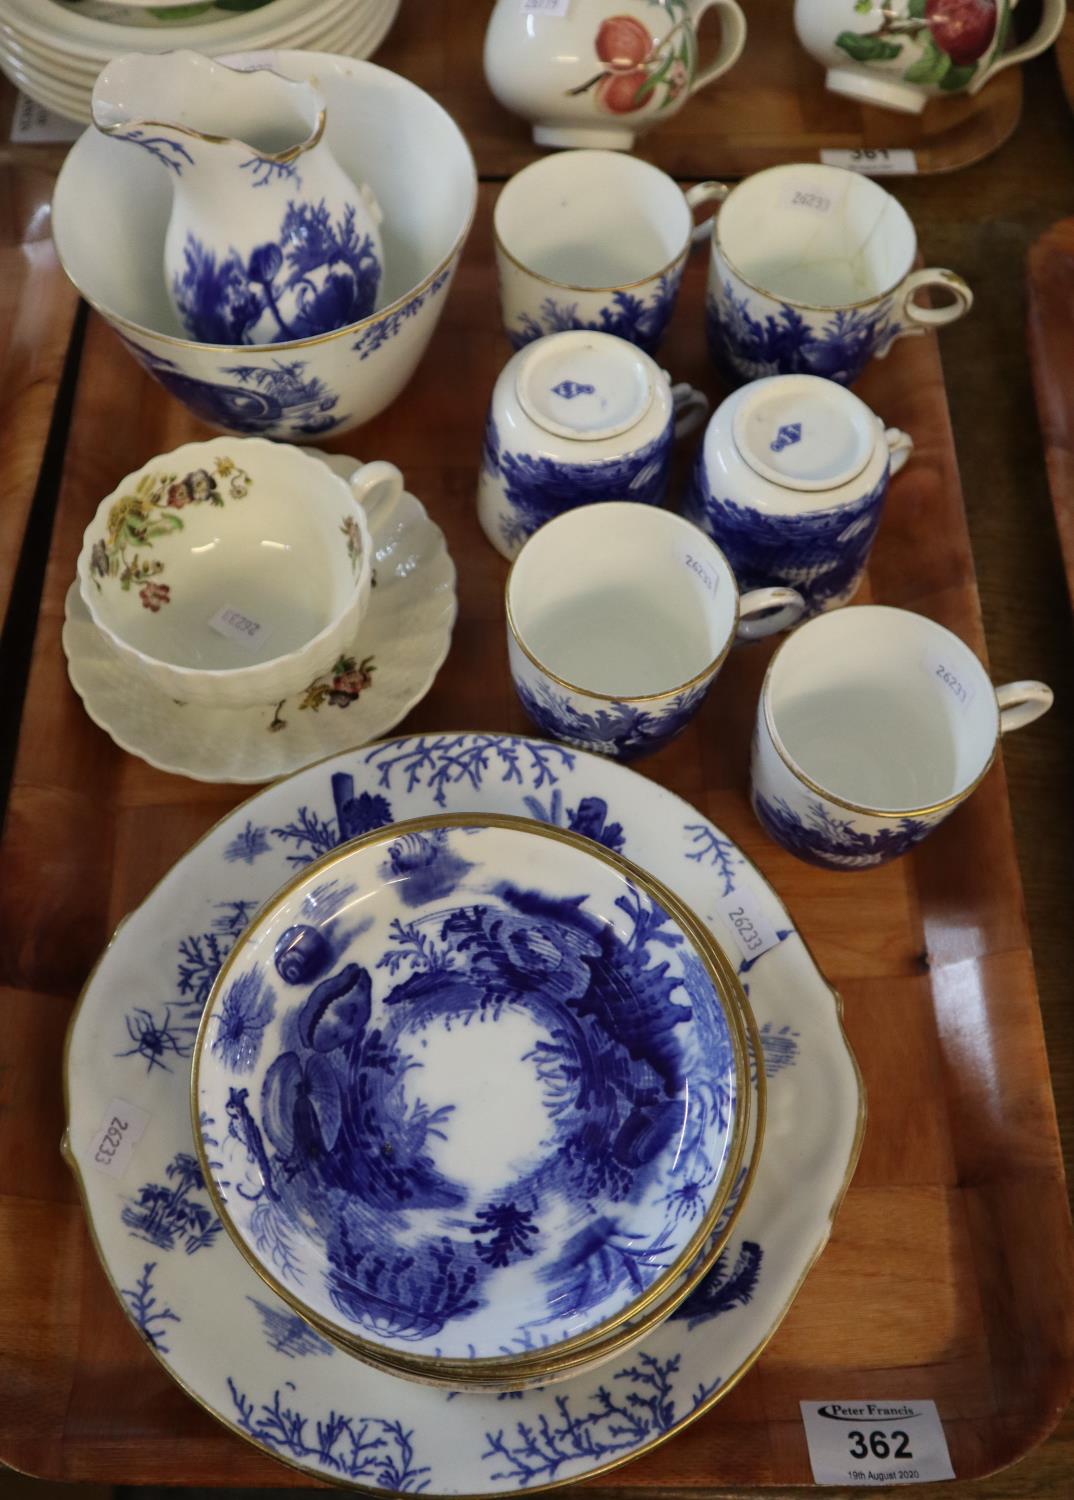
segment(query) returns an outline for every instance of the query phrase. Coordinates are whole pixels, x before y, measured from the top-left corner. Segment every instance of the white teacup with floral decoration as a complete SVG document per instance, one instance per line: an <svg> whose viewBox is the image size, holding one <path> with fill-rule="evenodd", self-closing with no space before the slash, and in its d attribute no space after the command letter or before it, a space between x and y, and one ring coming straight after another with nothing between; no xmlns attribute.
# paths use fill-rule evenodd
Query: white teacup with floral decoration
<svg viewBox="0 0 1074 1500"><path fill-rule="evenodd" d="M808 862L836 869L859 869L884 863L911 849L972 794L993 762L1001 735L1032 723L1050 708L1054 695L1043 682L1021 681L994 688L980 660L955 634L922 615L887 606L860 606L815 616L784 641L771 660L762 690L752 751L751 792L754 811L765 830L787 850Z"/></svg>
<svg viewBox="0 0 1074 1500"><path fill-rule="evenodd" d="M263 440L220 437L153 458L103 500L84 536L78 567L79 590L94 621L124 666L173 699L227 708L274 703L303 690L352 645L369 601L373 557L365 508L391 502L402 492L402 476L391 463L362 465L348 483L300 449Z"/></svg>

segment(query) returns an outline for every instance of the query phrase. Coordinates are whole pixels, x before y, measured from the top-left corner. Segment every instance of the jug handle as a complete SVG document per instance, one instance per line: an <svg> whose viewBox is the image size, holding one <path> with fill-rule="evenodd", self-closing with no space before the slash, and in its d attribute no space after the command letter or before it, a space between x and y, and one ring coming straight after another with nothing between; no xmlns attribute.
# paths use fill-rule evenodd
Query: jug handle
<svg viewBox="0 0 1074 1500"><path fill-rule="evenodd" d="M690 11L691 22L696 30L702 16L708 9L717 8L721 11L721 40L715 58L705 67L698 70L689 91L690 96L714 81L733 66L737 62L745 47L747 35L747 25L745 17L736 0L693 0ZM1056 0L1056 3L1063 4L1066 0Z"/></svg>
<svg viewBox="0 0 1074 1500"><path fill-rule="evenodd" d="M1055 41L1064 23L1067 12L1066 0L1042 0L1040 25L1029 40L995 58L991 65L972 80L967 90L970 95L975 94L1000 71L1014 65L1027 61L1043 52ZM1016 0L1012 0L1011 11L1015 8Z"/></svg>

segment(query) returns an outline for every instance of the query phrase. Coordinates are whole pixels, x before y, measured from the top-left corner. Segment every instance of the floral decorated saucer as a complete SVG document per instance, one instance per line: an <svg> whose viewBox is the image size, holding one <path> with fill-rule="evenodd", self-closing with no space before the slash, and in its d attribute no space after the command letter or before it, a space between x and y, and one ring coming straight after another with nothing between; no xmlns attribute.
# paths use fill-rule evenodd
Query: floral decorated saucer
<svg viewBox="0 0 1074 1500"><path fill-rule="evenodd" d="M619 765L549 742L495 734L442 733L386 741L336 757L265 789L215 825L121 926L86 986L69 1031L65 1068L68 1111L66 1146L106 1272L131 1321L162 1364L199 1403L240 1436L313 1478L391 1493L502 1495L579 1481L645 1452L706 1411L737 1383L771 1338L825 1242L857 1160L865 1116L859 1075L841 1027L839 1006L778 899L753 865L718 828L673 794ZM757 1020L769 1090L764 1142L751 1190L715 1267L668 1320L598 1371L507 1396L473 1391L460 1394L393 1377L333 1348L262 1282L222 1231L194 1152L189 1105L190 1056L201 1012L220 966L253 914L289 876L340 842L397 820L445 811L517 814L584 833L647 868L693 908L734 961ZM696 1212L697 1182L683 1175L670 1190L684 1220ZM294 1253L290 1237L277 1240L278 1268ZM231 1126L226 1119L200 1123L220 1140Z"/></svg>
<svg viewBox="0 0 1074 1500"><path fill-rule="evenodd" d="M70 679L91 718L122 748L162 770L209 782L261 783L288 773L332 753L364 743L390 730L428 691L447 654L457 609L454 566L442 533L416 498L405 492L393 504L379 506L370 520L374 557L374 583L368 608L353 645L342 652L330 671L313 679L302 693L271 706L229 710L177 702L130 673L95 626L75 584L67 594L62 640ZM345 479L353 472L358 460L309 450Z"/></svg>

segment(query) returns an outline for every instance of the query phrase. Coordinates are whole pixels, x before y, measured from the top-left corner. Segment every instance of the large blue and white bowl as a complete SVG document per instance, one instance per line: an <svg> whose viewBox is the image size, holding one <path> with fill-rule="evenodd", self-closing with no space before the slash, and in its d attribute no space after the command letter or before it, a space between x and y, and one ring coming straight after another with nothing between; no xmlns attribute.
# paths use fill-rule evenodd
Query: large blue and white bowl
<svg viewBox="0 0 1074 1500"><path fill-rule="evenodd" d="M289 77L313 81L327 102L327 139L342 168L371 187L383 212L384 278L376 312L361 321L310 339L263 345L216 345L193 342L183 335L163 277L163 245L173 199L169 168L150 149L140 152L91 128L75 143L59 175L53 200L53 234L60 261L80 293L115 328L134 357L197 416L229 432L301 441L347 430L370 420L397 398L415 371L440 317L473 217L478 187L474 162L462 133L444 109L414 83L371 63L325 53L284 51L235 55L230 63L274 67Z"/></svg>
<svg viewBox="0 0 1074 1500"><path fill-rule="evenodd" d="M206 1005L193 1058L192 1110L199 1155L223 1222L257 1271L309 1321L353 1352L416 1378L455 1384L527 1383L571 1351L582 1351L663 1297L709 1238L734 1185L745 1141L748 1086L737 982L713 939L676 897L627 861L576 834L517 818L444 815L382 829L309 865L263 909L227 958ZM683 1179L698 1185L690 1214L681 1212ZM228 1122L226 1134L201 1132L207 1119Z"/></svg>

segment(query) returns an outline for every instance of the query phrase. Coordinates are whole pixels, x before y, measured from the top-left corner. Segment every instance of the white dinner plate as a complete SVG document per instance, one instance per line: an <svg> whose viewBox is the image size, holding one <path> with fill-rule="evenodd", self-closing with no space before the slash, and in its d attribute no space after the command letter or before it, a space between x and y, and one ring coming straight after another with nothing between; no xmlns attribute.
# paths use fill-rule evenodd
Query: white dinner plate
<svg viewBox="0 0 1074 1500"><path fill-rule="evenodd" d="M395 1493L498 1495L575 1482L644 1453L705 1411L734 1385L770 1340L826 1239L857 1160L865 1115L859 1075L841 1026L839 1004L771 888L731 841L691 806L631 770L550 742L494 734L436 733L383 742L327 761L269 787L230 814L189 851L118 931L89 979L69 1031L65 1068L68 1121L66 1143L104 1268L131 1321L167 1370L207 1411L255 1445L314 1478ZM342 840L399 819L436 811L515 813L573 828L620 850L669 885L708 923L737 964L760 1028L768 1082L767 1128L754 1185L717 1267L672 1317L633 1349L594 1372L510 1396L451 1392L397 1379L331 1348L266 1287L226 1236L212 1212L194 1154L189 1109L190 1051L202 1007L219 965L254 912L296 869ZM683 1214L692 1212L692 1183L677 1188ZM286 1261L290 1247L278 1241L267 1250ZM755 955L745 957L744 913Z"/></svg>

